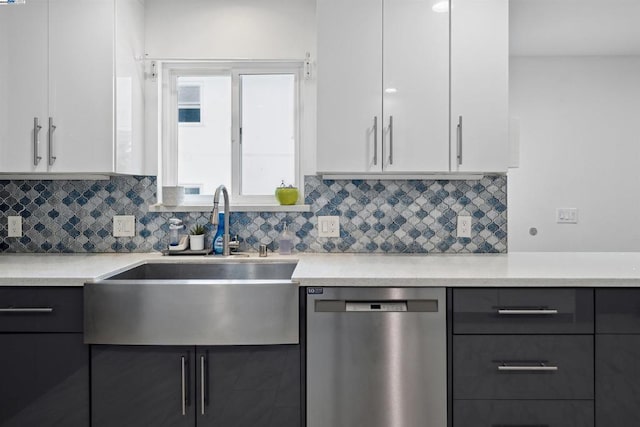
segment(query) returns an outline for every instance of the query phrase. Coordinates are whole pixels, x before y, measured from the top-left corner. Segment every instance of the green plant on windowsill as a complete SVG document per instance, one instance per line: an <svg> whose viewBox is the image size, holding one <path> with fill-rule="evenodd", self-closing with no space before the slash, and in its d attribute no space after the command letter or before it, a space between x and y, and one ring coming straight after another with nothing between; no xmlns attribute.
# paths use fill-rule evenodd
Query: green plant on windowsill
<svg viewBox="0 0 640 427"><path fill-rule="evenodd" d="M189 230L190 235L204 235L206 231L205 227L202 225L195 225Z"/></svg>

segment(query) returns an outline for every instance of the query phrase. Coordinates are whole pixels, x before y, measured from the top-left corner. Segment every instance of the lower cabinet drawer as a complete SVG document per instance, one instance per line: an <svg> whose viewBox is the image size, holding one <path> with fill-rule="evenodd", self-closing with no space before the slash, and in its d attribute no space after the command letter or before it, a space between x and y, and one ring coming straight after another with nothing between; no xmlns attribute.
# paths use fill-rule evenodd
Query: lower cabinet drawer
<svg viewBox="0 0 640 427"><path fill-rule="evenodd" d="M454 399L594 399L594 345L592 336L527 335L523 336L513 335L483 336L472 335L468 336L453 336L453 385Z"/></svg>
<svg viewBox="0 0 640 427"><path fill-rule="evenodd" d="M54 332L79 333L83 332L83 287L1 287L0 292L0 332Z"/></svg>
<svg viewBox="0 0 640 427"><path fill-rule="evenodd" d="M531 401L457 400L454 402L453 427L594 427L594 401Z"/></svg>

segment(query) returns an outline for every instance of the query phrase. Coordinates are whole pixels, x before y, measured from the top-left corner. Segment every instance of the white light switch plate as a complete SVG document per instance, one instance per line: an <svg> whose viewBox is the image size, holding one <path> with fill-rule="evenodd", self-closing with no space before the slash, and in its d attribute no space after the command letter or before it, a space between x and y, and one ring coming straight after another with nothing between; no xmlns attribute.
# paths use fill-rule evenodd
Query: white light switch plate
<svg viewBox="0 0 640 427"><path fill-rule="evenodd" d="M340 233L339 216L318 216L318 237L339 237Z"/></svg>
<svg viewBox="0 0 640 427"><path fill-rule="evenodd" d="M131 215L117 215L113 217L113 237L131 237L135 236L135 216Z"/></svg>
<svg viewBox="0 0 640 427"><path fill-rule="evenodd" d="M22 216L8 216L8 237L23 237L22 226Z"/></svg>
<svg viewBox="0 0 640 427"><path fill-rule="evenodd" d="M471 231L472 217L469 215L459 215L457 218L457 238L471 238Z"/></svg>
<svg viewBox="0 0 640 427"><path fill-rule="evenodd" d="M556 212L556 220L558 224L578 224L578 208L558 208Z"/></svg>

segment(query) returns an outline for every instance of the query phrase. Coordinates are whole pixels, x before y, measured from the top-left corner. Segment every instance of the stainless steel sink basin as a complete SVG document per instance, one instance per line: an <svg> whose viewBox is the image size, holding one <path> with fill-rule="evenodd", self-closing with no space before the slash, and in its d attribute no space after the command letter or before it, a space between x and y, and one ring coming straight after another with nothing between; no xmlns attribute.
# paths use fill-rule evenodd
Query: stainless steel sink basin
<svg viewBox="0 0 640 427"><path fill-rule="evenodd" d="M227 262L219 263L178 263L174 264L164 263L149 263L138 266L107 278L106 280L220 280L289 280L297 264L293 263Z"/></svg>
<svg viewBox="0 0 640 427"><path fill-rule="evenodd" d="M238 345L291 344L299 342L299 300L297 283L290 280L296 264L289 262L248 262L226 261L203 263L147 263L113 275L102 280L85 284L85 342L89 344L144 345Z"/></svg>

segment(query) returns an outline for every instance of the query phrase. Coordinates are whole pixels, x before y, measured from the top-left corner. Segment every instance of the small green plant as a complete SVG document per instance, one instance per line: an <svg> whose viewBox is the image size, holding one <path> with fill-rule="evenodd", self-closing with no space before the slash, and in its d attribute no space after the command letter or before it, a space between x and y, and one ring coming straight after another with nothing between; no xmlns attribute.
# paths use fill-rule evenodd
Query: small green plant
<svg viewBox="0 0 640 427"><path fill-rule="evenodd" d="M202 225L194 225L190 230L190 235L201 235L205 234L206 230L204 226Z"/></svg>

